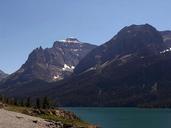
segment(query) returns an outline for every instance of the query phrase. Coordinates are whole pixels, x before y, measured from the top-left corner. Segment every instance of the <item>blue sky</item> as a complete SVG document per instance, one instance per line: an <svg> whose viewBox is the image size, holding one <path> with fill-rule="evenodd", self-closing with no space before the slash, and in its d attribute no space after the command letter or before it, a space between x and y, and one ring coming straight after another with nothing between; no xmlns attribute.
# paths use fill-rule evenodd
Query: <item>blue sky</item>
<svg viewBox="0 0 171 128"><path fill-rule="evenodd" d="M171 10L171 0L0 0L0 62L0 69L1 69L8 73L11 73L15 71L25 62L27 58L29 53L35 48L41 46L44 48L53 46L53 41L63 39L67 37L77 37L80 41L88 42L99 45L105 42L111 38L122 28L129 25L134 24L142 24L147 23L151 24L160 30L171 30L171 18L170 14Z"/></svg>

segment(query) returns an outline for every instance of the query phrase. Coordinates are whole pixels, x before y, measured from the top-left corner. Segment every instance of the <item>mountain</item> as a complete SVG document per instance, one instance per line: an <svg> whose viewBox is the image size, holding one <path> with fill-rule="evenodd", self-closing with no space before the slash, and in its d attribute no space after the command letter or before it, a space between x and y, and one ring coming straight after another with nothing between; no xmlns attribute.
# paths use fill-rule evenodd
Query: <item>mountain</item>
<svg viewBox="0 0 171 128"><path fill-rule="evenodd" d="M80 62L75 69L75 76L69 80L58 83L51 89L47 90L48 94L52 97L59 101L62 106L129 106L152 106L159 107L157 106L167 107L171 106L171 101L170 97L171 87L169 86L171 82L171 73L169 69L171 68L171 56L170 49L167 49L167 47L163 41L163 38L159 31L150 25L146 24L144 25L132 25L124 28L115 36L111 40L100 46L96 48L91 52L83 59Z"/></svg>
<svg viewBox="0 0 171 128"><path fill-rule="evenodd" d="M109 41L93 50L84 58L80 62L75 69L75 76L66 81L61 82L56 84L52 89L47 90L48 94L52 97L56 99L62 106L135 106L162 107L171 107L171 85L171 71L169 70L171 67L171 54L170 49L166 45L160 32L156 30L153 26L147 24L143 25L132 25L124 28L115 36Z"/></svg>
<svg viewBox="0 0 171 128"><path fill-rule="evenodd" d="M0 81L8 76L7 74L0 70Z"/></svg>
<svg viewBox="0 0 171 128"><path fill-rule="evenodd" d="M50 82L55 81L57 81L66 78L72 74L73 70L75 67L84 56L89 52L97 46L91 44L80 42L78 39L74 38L66 38L68 39L54 42L53 47L44 49L41 47L34 49L32 53L29 56L26 62L22 65L20 69L11 75L4 82L3 80L3 85L10 85L19 84L27 82L38 79Z"/></svg>
<svg viewBox="0 0 171 128"><path fill-rule="evenodd" d="M163 38L164 43L169 47L171 47L171 31L162 31L160 32Z"/></svg>
<svg viewBox="0 0 171 128"><path fill-rule="evenodd" d="M76 67L72 76L67 79L62 80L57 82L49 83L40 80L32 81L29 83L24 83L20 86L10 87L3 89L1 87L0 91L5 93L11 96L21 97L30 96L33 98L40 97L45 95L50 97L57 102L61 106L122 106L137 107L135 106L144 107L171 107L171 85L170 87L171 81L171 50L164 41L163 35L157 30L152 26L148 24L142 25L133 25L125 27L116 35L110 40L102 45L95 48L82 59Z"/></svg>
<svg viewBox="0 0 171 128"><path fill-rule="evenodd" d="M90 53L82 60L80 62L75 69L75 73L80 73L88 69L95 67L96 65L100 65L112 60L113 59L121 58L122 56L127 55L131 55L135 54L139 56L145 56L151 54L158 54L164 48L163 41L163 40L159 32L153 27L148 24L144 24L146 25L132 25L124 28L115 36L109 41L93 50L91 53Z"/></svg>

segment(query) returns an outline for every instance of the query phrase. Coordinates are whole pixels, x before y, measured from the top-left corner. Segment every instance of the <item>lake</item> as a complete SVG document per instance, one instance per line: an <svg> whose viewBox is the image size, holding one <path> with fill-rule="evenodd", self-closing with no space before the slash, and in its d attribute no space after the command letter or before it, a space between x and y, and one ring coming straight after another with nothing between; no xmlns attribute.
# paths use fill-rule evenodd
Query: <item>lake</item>
<svg viewBox="0 0 171 128"><path fill-rule="evenodd" d="M82 119L93 124L95 124L100 126L103 128L171 128L171 109L152 109L132 108L91 108L77 107L75 108L63 108L70 111L71 111L75 113Z"/></svg>

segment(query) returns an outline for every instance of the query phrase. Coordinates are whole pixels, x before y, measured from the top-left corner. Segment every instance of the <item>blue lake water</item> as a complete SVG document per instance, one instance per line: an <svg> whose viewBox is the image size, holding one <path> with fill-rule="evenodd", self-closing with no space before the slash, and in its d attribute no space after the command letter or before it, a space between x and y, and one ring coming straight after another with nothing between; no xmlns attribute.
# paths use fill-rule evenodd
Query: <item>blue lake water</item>
<svg viewBox="0 0 171 128"><path fill-rule="evenodd" d="M171 128L171 109L152 109L132 108L91 108L77 107L75 108L63 108L70 111L71 111L75 113L82 119L93 124L95 124L100 126L103 128Z"/></svg>

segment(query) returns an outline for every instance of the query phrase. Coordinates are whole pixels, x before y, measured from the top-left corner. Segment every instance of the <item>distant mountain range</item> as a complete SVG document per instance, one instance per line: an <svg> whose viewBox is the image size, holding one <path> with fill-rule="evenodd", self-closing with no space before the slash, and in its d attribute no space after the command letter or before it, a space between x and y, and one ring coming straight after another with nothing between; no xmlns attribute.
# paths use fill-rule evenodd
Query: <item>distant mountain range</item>
<svg viewBox="0 0 171 128"><path fill-rule="evenodd" d="M8 76L8 75L1 70L0 71L0 81Z"/></svg>
<svg viewBox="0 0 171 128"><path fill-rule="evenodd" d="M38 68L41 75L49 74L46 77L38 80L34 80L20 84L11 85L14 83L1 83L0 92L12 96L21 97L30 96L33 98L47 95L52 98L62 106L119 106L162 107L171 107L171 70L170 72L171 64L171 31L163 31L161 32L157 30L152 26L148 24L142 25L133 25L125 27L121 30L112 39L98 47L93 46L87 55L85 55L75 63L71 63L72 57L68 53L66 58L70 61L61 64L62 69L66 67L75 71L70 75L66 75L67 79L63 79L65 75L61 75L63 80L49 83L53 77L60 74L55 74L51 75L46 72L41 72L43 68ZM44 65L46 59L39 59L42 54L35 59L31 54L29 58L33 58L30 60L39 60ZM28 67L31 65L28 60L22 67ZM48 62L58 63L54 62L49 60ZM45 67L44 66L37 64L41 67ZM19 72L23 72L20 68ZM28 78L27 74L24 78ZM43 49L39 48L38 51ZM17 83L18 80L14 81ZM49 75L51 79L48 78ZM71 67L75 67L75 69Z"/></svg>

